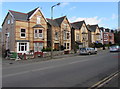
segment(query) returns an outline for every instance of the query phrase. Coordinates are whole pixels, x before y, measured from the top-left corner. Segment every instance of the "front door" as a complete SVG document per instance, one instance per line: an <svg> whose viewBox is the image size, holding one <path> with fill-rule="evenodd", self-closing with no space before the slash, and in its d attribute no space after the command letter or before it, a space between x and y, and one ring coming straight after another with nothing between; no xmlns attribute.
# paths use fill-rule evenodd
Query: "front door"
<svg viewBox="0 0 120 89"><path fill-rule="evenodd" d="M54 45L54 49L59 50L59 43L55 43Z"/></svg>

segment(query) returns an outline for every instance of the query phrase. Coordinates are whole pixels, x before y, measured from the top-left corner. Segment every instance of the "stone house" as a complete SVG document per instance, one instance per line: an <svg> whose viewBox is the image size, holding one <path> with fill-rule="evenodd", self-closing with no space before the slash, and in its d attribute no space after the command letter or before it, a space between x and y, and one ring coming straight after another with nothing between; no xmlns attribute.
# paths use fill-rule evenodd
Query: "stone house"
<svg viewBox="0 0 120 89"><path fill-rule="evenodd" d="M90 38L89 35L89 31L85 22L86 21L80 21L72 23L71 24L71 28L72 26L71 33L72 34L71 39L72 49L74 49L74 45L77 44L80 46L81 44L81 47L88 47L89 46L89 42Z"/></svg>
<svg viewBox="0 0 120 89"><path fill-rule="evenodd" d="M2 43L3 48L7 50L8 49L10 49L10 51L15 51L13 52L21 53L23 54L28 52L29 51L34 51L34 53L41 53L41 49L43 49L43 47L47 48L47 21L46 19L40 10L40 8L39 7L27 13L25 13L9 10L3 22L2 27L2 31L3 39L2 37L3 41Z"/></svg>
<svg viewBox="0 0 120 89"><path fill-rule="evenodd" d="M53 49L57 49L61 50L62 48L63 47L64 47L64 51L70 51L71 49L71 27L69 22L66 16L62 16L64 17L57 18L52 20L51 19L47 19L48 21L48 34L47 32L48 36L48 46L51 46L51 29L53 29L52 31L53 33L52 32L53 36L52 34L53 40Z"/></svg>
<svg viewBox="0 0 120 89"><path fill-rule="evenodd" d="M91 32L91 43L101 43L101 42L100 29L98 25L99 24L95 25L87 25L88 28Z"/></svg>

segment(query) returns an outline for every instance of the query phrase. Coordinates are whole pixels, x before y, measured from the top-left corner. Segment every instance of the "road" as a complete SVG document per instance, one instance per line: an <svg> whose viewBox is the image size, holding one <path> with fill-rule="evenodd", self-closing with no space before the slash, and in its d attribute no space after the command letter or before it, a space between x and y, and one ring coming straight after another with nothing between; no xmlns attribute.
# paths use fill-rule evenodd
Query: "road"
<svg viewBox="0 0 120 89"><path fill-rule="evenodd" d="M102 51L95 55L84 55L80 56L80 55L72 57L69 57L52 60L45 61L41 62L27 63L22 63L15 65L16 64L8 65L3 65L3 75L2 80L3 78L3 84L2 82L3 87L89 87L112 73L116 72L118 69L118 54L116 53L110 53L107 51ZM114 86L113 87L118 87L118 85ZM113 86L109 86L111 87Z"/></svg>

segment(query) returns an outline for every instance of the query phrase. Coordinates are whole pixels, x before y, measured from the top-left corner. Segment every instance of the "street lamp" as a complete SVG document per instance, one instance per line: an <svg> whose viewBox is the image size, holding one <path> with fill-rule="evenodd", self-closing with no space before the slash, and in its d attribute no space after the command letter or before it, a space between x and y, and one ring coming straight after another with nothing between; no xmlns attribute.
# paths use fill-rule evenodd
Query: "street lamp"
<svg viewBox="0 0 120 89"><path fill-rule="evenodd" d="M52 28L53 28L51 24L51 60L53 57L53 37L52 34L53 36L52 32L53 34ZM53 20L53 9L55 6L59 6L61 4L59 3L56 4L51 7L51 20Z"/></svg>

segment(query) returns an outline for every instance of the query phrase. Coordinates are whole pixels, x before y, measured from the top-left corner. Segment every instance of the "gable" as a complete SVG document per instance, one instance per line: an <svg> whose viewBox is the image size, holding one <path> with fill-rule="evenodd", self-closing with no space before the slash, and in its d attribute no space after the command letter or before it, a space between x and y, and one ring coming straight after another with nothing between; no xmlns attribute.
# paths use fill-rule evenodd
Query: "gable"
<svg viewBox="0 0 120 89"><path fill-rule="evenodd" d="M11 13L9 12L8 12L2 24L3 27L4 23L6 23L8 19L12 19L13 17Z"/></svg>
<svg viewBox="0 0 120 89"><path fill-rule="evenodd" d="M47 23L47 21L40 9L41 8L37 8L34 12L33 11L30 17L29 15L29 18L30 20L37 16L41 16Z"/></svg>
<svg viewBox="0 0 120 89"><path fill-rule="evenodd" d="M82 31L80 32L84 32L88 33L88 29L85 23L83 23L80 29ZM83 29L84 28L86 29ZM83 31L84 30L86 31Z"/></svg>
<svg viewBox="0 0 120 89"><path fill-rule="evenodd" d="M71 26L67 18L65 17L62 22L61 25L65 24L64 23L69 25L70 29L71 27Z"/></svg>
<svg viewBox="0 0 120 89"><path fill-rule="evenodd" d="M95 33L100 33L100 31L99 27L96 27L96 29Z"/></svg>

